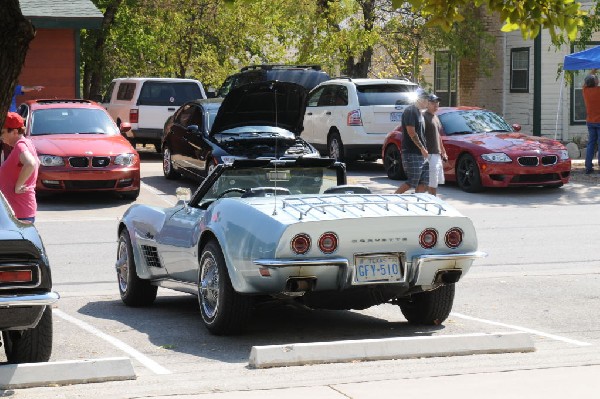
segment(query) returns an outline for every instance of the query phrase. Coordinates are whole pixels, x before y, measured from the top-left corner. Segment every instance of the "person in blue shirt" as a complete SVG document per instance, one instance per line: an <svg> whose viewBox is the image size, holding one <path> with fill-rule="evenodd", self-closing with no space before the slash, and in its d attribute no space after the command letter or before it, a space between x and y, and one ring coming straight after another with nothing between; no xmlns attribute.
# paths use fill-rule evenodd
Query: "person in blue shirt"
<svg viewBox="0 0 600 399"><path fill-rule="evenodd" d="M16 112L17 110L17 97L26 93L34 90L38 91L42 90L45 86L23 86L18 84L15 86L15 90L12 97L12 101L10 107L9 112Z"/></svg>

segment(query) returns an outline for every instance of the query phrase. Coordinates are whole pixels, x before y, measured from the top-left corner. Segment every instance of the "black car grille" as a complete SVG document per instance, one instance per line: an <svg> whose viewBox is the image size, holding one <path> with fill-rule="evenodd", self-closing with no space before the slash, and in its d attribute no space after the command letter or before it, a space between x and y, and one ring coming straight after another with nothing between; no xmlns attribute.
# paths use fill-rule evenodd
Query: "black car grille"
<svg viewBox="0 0 600 399"><path fill-rule="evenodd" d="M141 245L142 252L148 266L155 267L162 267L158 254L157 249L156 247L145 245Z"/></svg>
<svg viewBox="0 0 600 399"><path fill-rule="evenodd" d="M560 176L556 173L550 173L548 174L529 174L517 175L512 178L511 183L544 183L560 181Z"/></svg>
<svg viewBox="0 0 600 399"><path fill-rule="evenodd" d="M528 167L533 166L538 166L540 163L540 159L536 156L525 156L517 158L519 165ZM556 164L558 161L558 157L555 155L547 155L541 157L541 165L548 166Z"/></svg>
<svg viewBox="0 0 600 399"><path fill-rule="evenodd" d="M98 168L105 167L109 166L110 162L110 157L70 157L69 162L70 166L76 168L86 168L90 166L90 163L93 168Z"/></svg>
<svg viewBox="0 0 600 399"><path fill-rule="evenodd" d="M65 189L80 189L84 190L91 189L110 189L114 188L116 184L116 180L64 180Z"/></svg>

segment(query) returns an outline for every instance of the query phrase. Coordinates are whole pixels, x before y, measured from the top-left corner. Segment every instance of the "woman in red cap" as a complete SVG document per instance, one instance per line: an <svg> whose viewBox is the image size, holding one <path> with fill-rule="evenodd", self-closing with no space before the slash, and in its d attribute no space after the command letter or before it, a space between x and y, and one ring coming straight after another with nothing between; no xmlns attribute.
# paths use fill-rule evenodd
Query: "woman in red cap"
<svg viewBox="0 0 600 399"><path fill-rule="evenodd" d="M17 218L24 221L34 222L37 208L37 204L35 196L35 191L39 162L35 148L32 142L24 136L24 122L21 116L13 112L9 112L6 118L0 134L2 142L12 147L10 154L4 161L0 167L0 189L11 206Z"/></svg>

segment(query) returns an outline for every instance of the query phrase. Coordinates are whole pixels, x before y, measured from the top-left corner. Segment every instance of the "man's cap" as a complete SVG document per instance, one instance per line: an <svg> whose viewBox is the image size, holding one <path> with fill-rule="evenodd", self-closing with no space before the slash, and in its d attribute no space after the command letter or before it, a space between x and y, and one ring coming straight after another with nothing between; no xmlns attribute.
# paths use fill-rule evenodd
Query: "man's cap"
<svg viewBox="0 0 600 399"><path fill-rule="evenodd" d="M430 94L428 97L428 101L431 102L440 102L440 98L434 94Z"/></svg>
<svg viewBox="0 0 600 399"><path fill-rule="evenodd" d="M597 86L596 76L589 74L591 75L587 75L584 80L584 85L587 87L593 87Z"/></svg>
<svg viewBox="0 0 600 399"><path fill-rule="evenodd" d="M18 114L14 112L8 112L7 116L6 116L4 124L4 128L9 129L18 129L24 126L24 121L22 117Z"/></svg>

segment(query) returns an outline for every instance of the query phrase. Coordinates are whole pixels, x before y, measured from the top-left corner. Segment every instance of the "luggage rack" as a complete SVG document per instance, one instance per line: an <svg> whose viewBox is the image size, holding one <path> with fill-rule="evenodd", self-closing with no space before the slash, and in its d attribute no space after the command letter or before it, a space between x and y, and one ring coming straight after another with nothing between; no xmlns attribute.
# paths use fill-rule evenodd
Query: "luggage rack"
<svg viewBox="0 0 600 399"><path fill-rule="evenodd" d="M288 207L298 212L300 221L312 210L316 210L324 214L327 213L326 208L334 208L346 213L346 208L356 208L364 211L366 206L378 206L389 212L391 206L398 206L409 212L409 207L417 207L427 212L431 212L431 207L436 211L439 216L446 210L442 204L434 201L429 201L413 194L406 194L401 196L390 194L341 194L333 196L321 196L289 197L282 200L282 209Z"/></svg>

